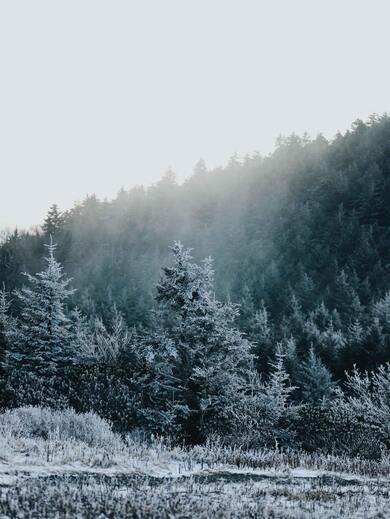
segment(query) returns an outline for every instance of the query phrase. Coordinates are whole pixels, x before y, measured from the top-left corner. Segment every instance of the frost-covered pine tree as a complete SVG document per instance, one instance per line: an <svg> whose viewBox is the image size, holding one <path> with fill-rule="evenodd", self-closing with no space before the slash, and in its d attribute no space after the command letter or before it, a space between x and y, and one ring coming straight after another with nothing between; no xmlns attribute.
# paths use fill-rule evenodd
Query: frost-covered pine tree
<svg viewBox="0 0 390 519"><path fill-rule="evenodd" d="M285 367L285 355L280 348L276 351L275 361L271 363L271 371L268 383L265 387L264 393L269 403L268 407L273 418L277 420L281 417L288 406L290 397L295 388L290 383L290 378Z"/></svg>
<svg viewBox="0 0 390 519"><path fill-rule="evenodd" d="M3 405L3 401L5 397L6 372L6 360L9 349L10 339L15 329L15 321L9 312L10 308L10 304L7 293L4 286L0 291L0 405Z"/></svg>
<svg viewBox="0 0 390 519"><path fill-rule="evenodd" d="M272 354L274 347L274 330L271 322L270 321L269 314L263 300L261 302L260 307L251 317L249 324L248 338L254 345L255 360L258 371L263 371L267 366L267 361Z"/></svg>
<svg viewBox="0 0 390 519"><path fill-rule="evenodd" d="M195 441L199 440L206 432L227 426L229 408L239 396L252 361L250 350L250 344L234 326L234 321L238 314L238 307L230 303L221 303L215 299L213 291L213 272L211 259L204 260L202 265L193 264L190 252L177 241L172 248L172 264L164 268L162 277L157 286L157 301L160 307L155 317L159 324L149 339L148 358L153 370L158 369L157 377L151 382L155 398L162 394L169 402L169 412L176 417L185 437Z"/></svg>
<svg viewBox="0 0 390 519"><path fill-rule="evenodd" d="M381 325L385 328L387 333L390 329L390 291L388 291L383 298L374 304L372 313L374 318L378 318Z"/></svg>
<svg viewBox="0 0 390 519"><path fill-rule="evenodd" d="M301 376L300 385L302 389L302 397L305 402L315 404L322 404L327 403L335 397L336 383L332 380L332 376L330 372L315 353L311 347L307 360L303 365Z"/></svg>
<svg viewBox="0 0 390 519"><path fill-rule="evenodd" d="M378 458L386 452L390 443L390 364L388 363L379 366L376 370L369 372L359 371L355 366L353 370L346 374L346 391L337 390L338 398L333 402L334 413L338 423L343 425L348 434L347 438L348 444L343 446L343 450L355 454Z"/></svg>
<svg viewBox="0 0 390 519"><path fill-rule="evenodd" d="M291 395L296 388L291 385L289 376L285 367L285 356L279 344L274 361L270 363L270 374L268 380L264 382L257 373L252 372L250 381L246 389L246 398L242 401L242 405L238 406L232 410L233 424L230 440L242 446L251 447L275 446L280 444L289 446L293 440L293 435L289 428L289 421L298 408L291 401Z"/></svg>
<svg viewBox="0 0 390 519"><path fill-rule="evenodd" d="M356 319L348 326L347 331L347 337L348 341L356 345L357 345L361 344L364 340L366 335L366 332L358 319Z"/></svg>
<svg viewBox="0 0 390 519"><path fill-rule="evenodd" d="M48 252L46 259L47 265L46 269L34 275L25 273L30 286L26 286L15 293L21 308L20 317L18 321L17 333L14 334L9 355L9 363L19 366L24 366L37 372L42 371L47 373L69 360L70 352L70 321L66 313L65 304L68 297L72 295L74 290L69 288L70 280L65 277L62 266L54 257L55 247L51 239L50 245L46 245Z"/></svg>
<svg viewBox="0 0 390 519"><path fill-rule="evenodd" d="M6 353L7 349L8 337L10 330L10 321L9 310L10 304L8 300L6 291L4 285L0 292L0 373L3 373L3 370L5 362Z"/></svg>

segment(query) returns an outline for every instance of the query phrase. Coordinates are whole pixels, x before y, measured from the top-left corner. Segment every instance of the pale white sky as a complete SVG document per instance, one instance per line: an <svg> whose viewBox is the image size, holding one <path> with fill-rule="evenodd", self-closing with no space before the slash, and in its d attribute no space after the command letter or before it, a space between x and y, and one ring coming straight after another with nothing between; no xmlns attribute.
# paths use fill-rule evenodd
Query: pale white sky
<svg viewBox="0 0 390 519"><path fill-rule="evenodd" d="M389 26L390 4L387 0L161 0L0 0L0 226L11 225L27 226L39 223L52 202L67 209L88 193L111 197L122 187L155 182L170 165L184 179L201 156L210 167L225 163L234 152L242 154L256 150L265 153L271 151L277 134L322 132L328 137L346 129L354 119L390 110Z"/></svg>

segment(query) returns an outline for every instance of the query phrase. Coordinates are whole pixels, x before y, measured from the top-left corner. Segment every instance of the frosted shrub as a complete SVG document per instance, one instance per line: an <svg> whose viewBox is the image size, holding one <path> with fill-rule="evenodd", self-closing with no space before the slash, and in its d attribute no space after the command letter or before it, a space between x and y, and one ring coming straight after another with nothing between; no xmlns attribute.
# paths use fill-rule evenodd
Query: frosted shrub
<svg viewBox="0 0 390 519"><path fill-rule="evenodd" d="M347 390L346 394L339 393L339 397L334 406L333 412L337 423L342 425L344 430L348 432L347 440L340 448L350 455L360 454L369 457L379 457L390 448L390 364L381 365L375 372L360 372L355 368L352 372L347 374L346 386ZM337 440L339 444L341 436L339 435Z"/></svg>
<svg viewBox="0 0 390 519"><path fill-rule="evenodd" d="M311 451L316 451L338 455L357 456L370 459L379 459L389 452L390 442L390 364L385 364L372 373L366 372L362 373L355 369L350 373L346 373L346 391L337 390L337 399L324 406L325 402L318 406L309 405L303 406L293 425L304 449Z"/></svg>
<svg viewBox="0 0 390 519"><path fill-rule="evenodd" d="M100 317L96 317L89 323L89 327L85 322L81 327L82 323L79 316L76 342L77 350L77 354L82 361L94 364L111 365L116 365L124 355L128 354L132 349L134 338L134 332L129 330L121 314L116 309L114 315L108 328Z"/></svg>
<svg viewBox="0 0 390 519"><path fill-rule="evenodd" d="M375 372L362 374L355 368L351 374L347 374L347 386L350 392L348 396L344 399L343 403L357 415L361 416L367 421L378 426L389 442L390 440L390 364L388 363L379 367Z"/></svg>
<svg viewBox="0 0 390 519"><path fill-rule="evenodd" d="M378 459L382 457L385 449L384 439L378 427L358 416L349 408L340 404L338 399L330 405L315 405L309 404L302 406L291 424L297 436L298 443L305 451L344 456L359 457L369 459Z"/></svg>
<svg viewBox="0 0 390 519"><path fill-rule="evenodd" d="M253 373L248 389L248 393L242 398L239 404L231 408L231 415L230 420L233 431L230 435L226 436L227 442L247 448L252 448L282 446L295 446L294 434L289 425L290 420L296 413L297 407L290 403L291 395L295 388L290 385L289 377L284 366L284 355L278 350L275 363L271 364L272 371L268 381L264 383L257 374Z"/></svg>
<svg viewBox="0 0 390 519"><path fill-rule="evenodd" d="M115 442L116 436L112 431L109 423L93 413L77 414L74 410L68 409L57 411L46 408L32 407L23 407L18 409L9 410L0 415L0 434L7 433L16 437L40 437L45 439L51 437L55 437L60 440L74 440L86 443L90 446L99 447L110 445Z"/></svg>

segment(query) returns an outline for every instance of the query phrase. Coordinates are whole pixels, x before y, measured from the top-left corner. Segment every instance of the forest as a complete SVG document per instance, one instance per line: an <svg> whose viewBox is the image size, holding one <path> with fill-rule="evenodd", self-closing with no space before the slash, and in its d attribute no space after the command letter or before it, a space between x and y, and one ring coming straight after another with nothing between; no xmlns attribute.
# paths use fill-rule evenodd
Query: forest
<svg viewBox="0 0 390 519"><path fill-rule="evenodd" d="M134 432L168 438L176 444L203 445L214 438L227 447L300 449L305 452L357 456L378 461L390 448L390 138L390 118L387 114L354 123L350 130L329 141L322 136L280 137L272 155L233 156L225 167L209 170L201 159L190 178L178 184L174 172L168 170L158 183L149 187L122 188L114 200L100 200L92 195L65 212L53 204L40 228L3 233L0 249L0 301L1 407L4 412L31 406L57 411L71 409L78 413L93 413L110 422L118 434Z"/></svg>

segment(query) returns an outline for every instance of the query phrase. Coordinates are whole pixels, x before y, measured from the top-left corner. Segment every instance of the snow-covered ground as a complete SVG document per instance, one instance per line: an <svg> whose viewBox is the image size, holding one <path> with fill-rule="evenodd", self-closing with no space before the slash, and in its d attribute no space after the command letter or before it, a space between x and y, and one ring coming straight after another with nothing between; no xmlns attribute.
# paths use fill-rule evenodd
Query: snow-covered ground
<svg viewBox="0 0 390 519"><path fill-rule="evenodd" d="M284 451L256 450L250 451L226 447L216 443L190 448L173 446L159 439L145 441L133 436L121 437L113 433L107 424L94 415L77 416L69 412L56 415L50 412L27 409L0 415L0 518L77 518L185 518L305 517L387 517L390 506L390 459L375 461Z"/></svg>
<svg viewBox="0 0 390 519"><path fill-rule="evenodd" d="M235 464L228 461L239 453L216 447L200 447L188 450L164 446L161 442L145 445L135 443L124 445L120 455L115 451L100 453L85 445L58 445L57 457L50 444L45 448L53 457L39 458L49 440L36 439L36 445L19 443L20 451L1 452L0 473L0 518L25 517L114 518L137 517L171 518L176 517L219 518L240 517L386 517L390 504L390 478L386 476L384 466L377 464L377 473L373 475L374 464L357 463L355 473L330 468L349 464L348 460L302 456L302 466L296 466L297 457L275 452L253 453L252 466ZM68 461L58 462L65 452ZM77 460L83 446L83 455ZM222 461L224 452L226 462Z"/></svg>
<svg viewBox="0 0 390 519"><path fill-rule="evenodd" d="M176 470L173 475L163 475L158 471L158 477L134 472L121 472L110 469L80 470L76 467L49 467L30 467L30 472L3 471L0 484L0 518L24 517L114 518L141 517L165 518L184 517L208 518L283 517L328 517L387 517L390 501L388 480L363 477L355 478L300 469L285 473L266 470L212 469L179 476Z"/></svg>

